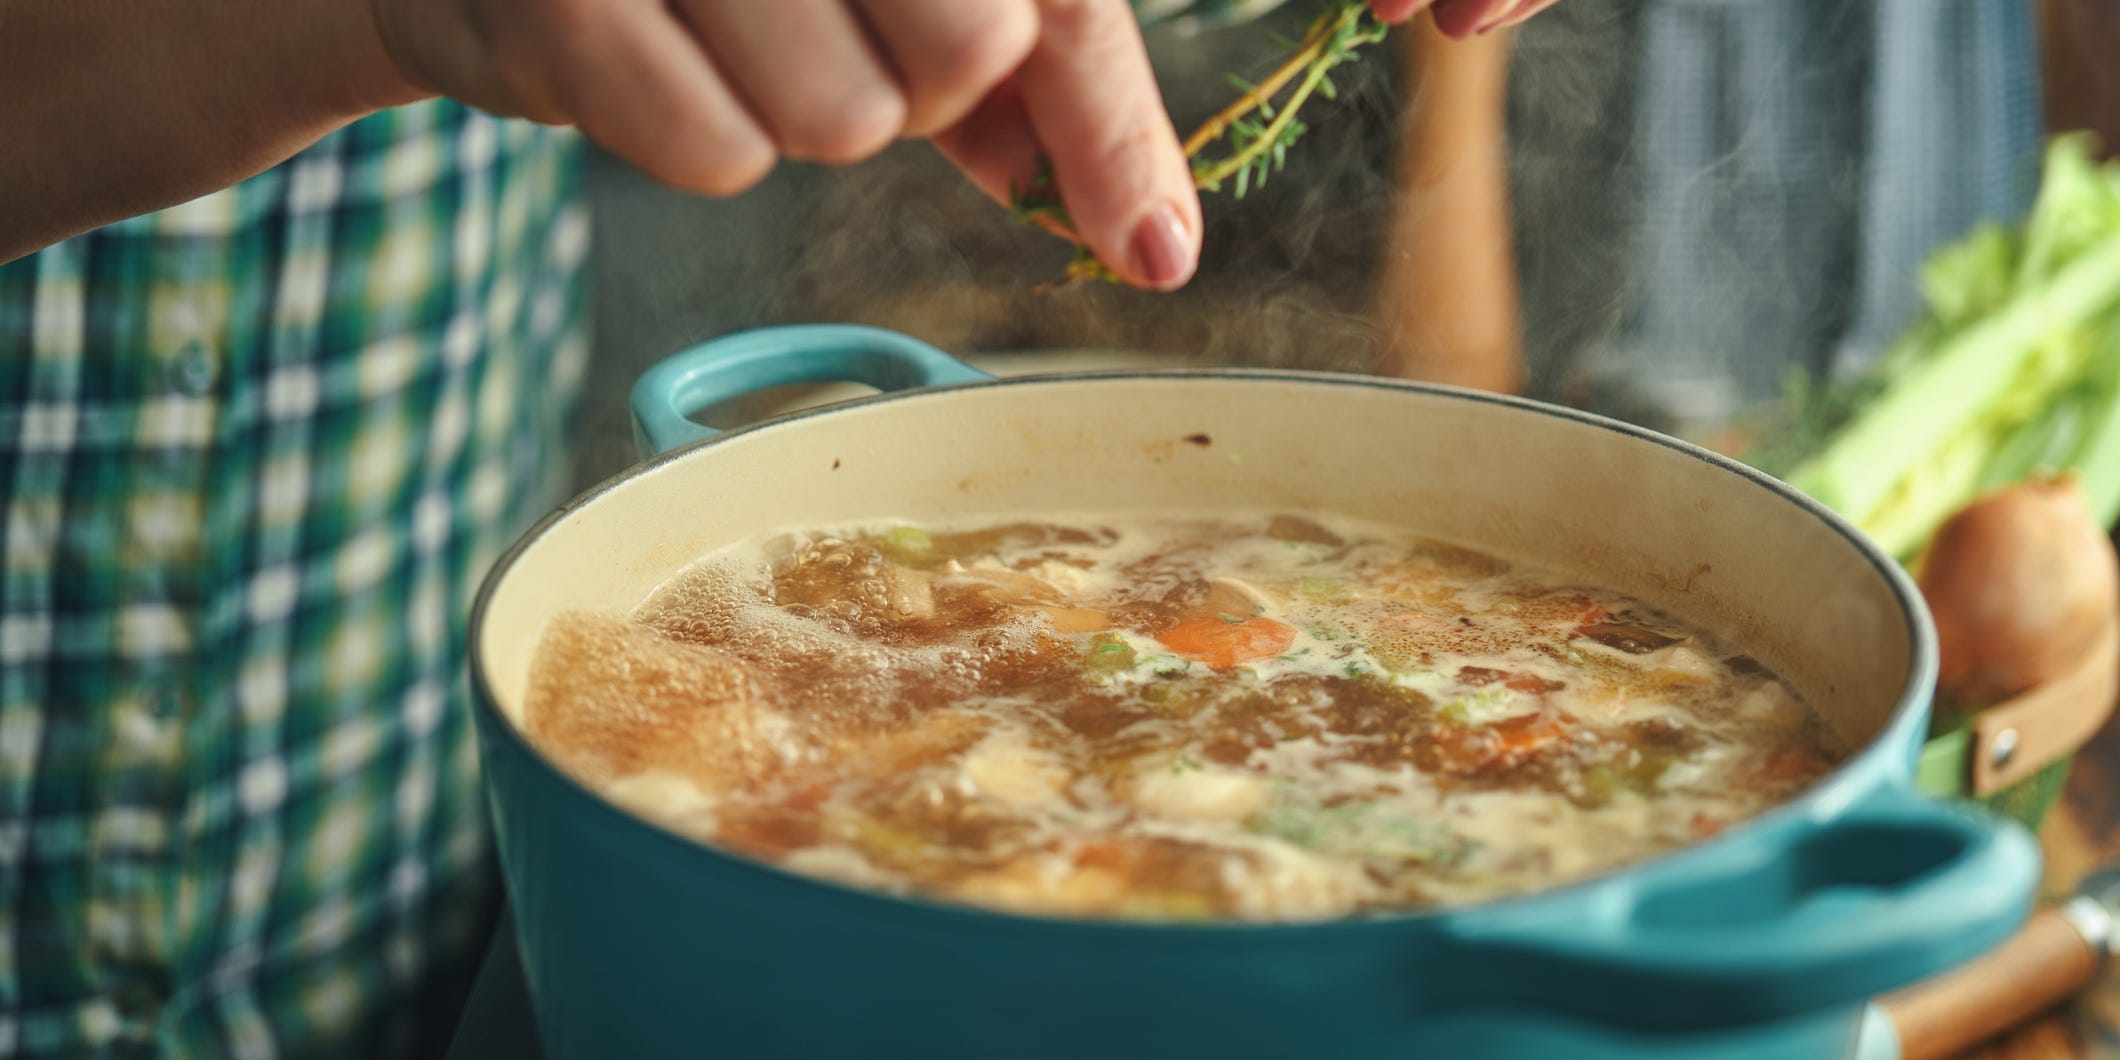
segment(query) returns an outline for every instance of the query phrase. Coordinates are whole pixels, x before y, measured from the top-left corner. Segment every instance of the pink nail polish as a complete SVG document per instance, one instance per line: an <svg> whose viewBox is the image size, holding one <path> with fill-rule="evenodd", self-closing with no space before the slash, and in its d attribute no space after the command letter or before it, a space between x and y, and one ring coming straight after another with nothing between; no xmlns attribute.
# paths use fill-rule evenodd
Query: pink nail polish
<svg viewBox="0 0 2120 1060"><path fill-rule="evenodd" d="M1129 249L1135 274L1154 287L1166 289L1177 287L1190 278L1197 264L1197 249L1175 206L1164 203L1140 220L1131 237Z"/></svg>

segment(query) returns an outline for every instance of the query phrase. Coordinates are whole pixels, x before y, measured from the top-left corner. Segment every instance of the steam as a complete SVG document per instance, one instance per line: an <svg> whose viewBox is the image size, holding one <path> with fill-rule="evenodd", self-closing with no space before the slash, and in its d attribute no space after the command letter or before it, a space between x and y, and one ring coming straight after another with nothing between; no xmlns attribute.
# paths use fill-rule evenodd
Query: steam
<svg viewBox="0 0 2120 1060"><path fill-rule="evenodd" d="M1286 172L1238 201L1226 194L1205 197L1205 251L1198 278L1176 295L1140 293L1108 284L1078 284L1049 293L1034 288L1060 274L1070 249L1050 236L1011 220L924 146L906 145L859 169L826 177L802 230L805 252L773 314L780 320L849 320L896 328L958 352L1073 349L1135 352L1169 363L1291 366L1358 371L1374 365L1378 340L1368 310L1390 202L1390 166L1397 113L1394 58L1387 47L1336 72L1339 101L1318 101L1305 111L1312 131L1292 149ZM1301 9L1254 24L1188 33L1159 28L1150 43L1178 128L1186 132L1234 94L1223 74L1262 74L1283 54L1267 34L1300 35L1307 13Z"/></svg>
<svg viewBox="0 0 2120 1060"><path fill-rule="evenodd" d="M1974 188L1964 173L2025 150L2024 167L2036 164L2036 79L2026 101L1986 86L1961 59L1996 54L1994 23L2026 37L2032 16L1983 0L1826 0L1765 4L1566 0L1516 31L1507 84L1508 193L1527 392L1699 437L1778 391L1790 370L1832 371L1863 363L1905 322L1921 257L1982 218L2009 220L2017 199ZM1340 98L1313 102L1285 172L1245 197L1207 196L1205 254L1195 282L1176 295L1147 294L1093 282L1046 295L1033 289L1060 274L1070 249L1047 234L1012 221L923 144L899 145L872 162L841 171L786 165L763 187L727 203L672 196L606 159L598 167L598 378L614 382L591 396L584 483L630 464L623 386L657 359L701 338L776 322L854 321L890 327L973 357L1019 351L1116 351L1158 363L1377 371L1391 342L1379 319L1379 283L1395 210L1418 218L1423 202L1394 198L1403 107L1420 105L1422 82L1403 83L1405 32L1335 72ZM1178 128L1188 130L1232 97L1224 74L1263 74L1284 52L1268 35L1299 36L1312 7L1292 3L1257 23L1211 29L1155 28L1149 41ZM1894 111L1881 99L1878 78L1916 94L1941 83L1979 108ZM2106 97L2120 91L2120 67L2090 62L2078 73ZM1913 152L1881 139L1894 121L1915 126ZM1913 54L1935 66L1925 74L1890 66ZM2099 40L2090 27L2063 25L2051 31Z"/></svg>

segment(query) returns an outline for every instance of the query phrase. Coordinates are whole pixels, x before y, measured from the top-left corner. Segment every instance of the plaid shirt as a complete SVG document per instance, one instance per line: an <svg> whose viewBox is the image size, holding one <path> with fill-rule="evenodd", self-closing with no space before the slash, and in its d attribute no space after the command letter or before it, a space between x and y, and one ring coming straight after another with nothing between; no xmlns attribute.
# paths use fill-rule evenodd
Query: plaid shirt
<svg viewBox="0 0 2120 1060"><path fill-rule="evenodd" d="M573 136L436 102L362 120L242 186L69 240L0 270L0 1055L393 1056L434 1044L450 1026L448 977L470 967L489 927L495 890L463 684L468 601L491 559L527 521L560 500L561 449L585 355L580 276L588 237Z"/></svg>
<svg viewBox="0 0 2120 1060"><path fill-rule="evenodd" d="M468 601L490 561L522 527L563 499L565 441L586 353L581 281L588 237L575 137L437 102L365 119L241 186L81 236L0 269L0 1055L385 1056L439 1048L454 1021L455 989L480 954L496 895L463 681ZM1144 21L1243 19L1282 0L1135 0Z"/></svg>

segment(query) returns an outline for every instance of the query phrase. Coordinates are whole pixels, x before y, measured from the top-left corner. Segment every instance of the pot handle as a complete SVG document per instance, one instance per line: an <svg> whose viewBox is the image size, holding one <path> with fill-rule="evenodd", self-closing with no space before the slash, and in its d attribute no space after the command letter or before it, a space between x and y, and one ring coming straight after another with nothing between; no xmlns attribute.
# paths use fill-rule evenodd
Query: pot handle
<svg viewBox="0 0 2120 1060"><path fill-rule="evenodd" d="M1639 886L1593 889L1587 918L1577 902L1575 922L1501 909L1494 926L1458 931L1459 941L1477 952L1474 967L1491 970L1473 990L1485 1001L1564 1011L1622 1026L1664 1031L1760 1021L1857 1004L1874 995L1944 970L2001 943L2026 915L2040 875L2038 846L2020 826L1967 807L1931 799L1896 785L1880 789L1829 821L1805 827L1800 821L1715 857L1708 849L1676 871L1646 874Z"/></svg>
<svg viewBox="0 0 2120 1060"><path fill-rule="evenodd" d="M631 397L637 444L644 455L653 455L713 436L719 431L694 421L691 416L722 402L771 387L800 383L861 382L883 391L991 380L991 376L967 365L932 346L896 332L871 327L835 324L770 327L740 332L705 342L665 358L636 381Z"/></svg>

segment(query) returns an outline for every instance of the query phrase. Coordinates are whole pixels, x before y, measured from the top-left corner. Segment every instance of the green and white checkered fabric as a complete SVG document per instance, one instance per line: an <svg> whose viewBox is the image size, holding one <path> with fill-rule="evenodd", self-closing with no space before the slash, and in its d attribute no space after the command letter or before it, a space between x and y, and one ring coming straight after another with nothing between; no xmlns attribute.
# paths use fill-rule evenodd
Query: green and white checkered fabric
<svg viewBox="0 0 2120 1060"><path fill-rule="evenodd" d="M434 1041L454 1014L432 1011L481 946L496 897L463 684L468 602L489 562L523 525L561 499L565 435L586 352L581 277L589 237L574 136L437 102L362 120L240 187L90 233L0 269L0 1055L397 1056Z"/></svg>

